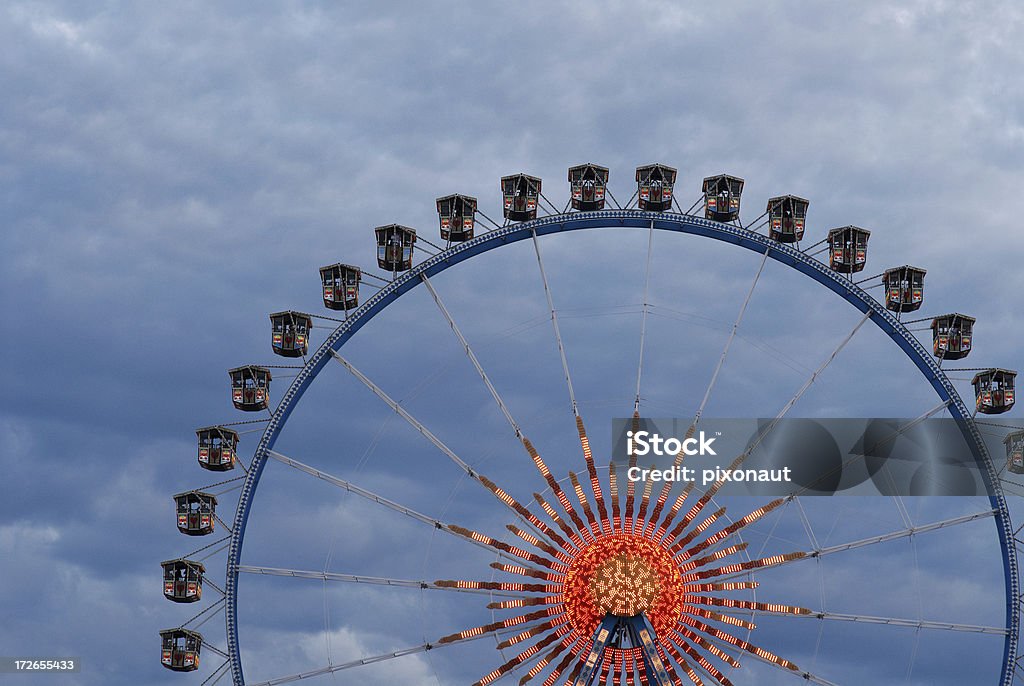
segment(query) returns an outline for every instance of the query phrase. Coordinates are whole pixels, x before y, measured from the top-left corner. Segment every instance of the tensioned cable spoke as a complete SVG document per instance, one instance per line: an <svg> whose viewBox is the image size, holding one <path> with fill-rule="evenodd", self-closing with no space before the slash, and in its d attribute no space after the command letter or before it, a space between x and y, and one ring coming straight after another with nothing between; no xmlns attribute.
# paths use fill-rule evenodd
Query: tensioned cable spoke
<svg viewBox="0 0 1024 686"><path fill-rule="evenodd" d="M654 220L650 224L645 271L642 306L641 327L639 347L639 354L634 409L635 414L639 412L642 373L644 358L647 323L649 307L648 303L651 261L652 259L654 228Z"/></svg>
<svg viewBox="0 0 1024 686"><path fill-rule="evenodd" d="M239 565L237 571L243 573L315 580L330 581L409 588L448 591L500 596L519 599L528 597L521 594L491 590L464 588L455 588L447 586L439 586L432 582L357 575L315 571L245 565Z"/></svg>
<svg viewBox="0 0 1024 686"><path fill-rule="evenodd" d="M897 431L892 432L889 436L879 441L865 450L866 455L874 454L875 450L888 443L895 440L937 413L948 407L952 402L952 400L947 400L938 404L919 417L905 424L900 425Z"/></svg>
<svg viewBox="0 0 1024 686"><path fill-rule="evenodd" d="M485 488L516 514L517 518L531 526L537 527L537 521L530 517L528 513L495 484L474 470L420 422L409 413L397 402L337 352L332 350L331 355L344 366L367 387L436 447L453 461L468 475ZM530 444L524 439L524 444L538 468L542 466L539 456L535 457ZM542 474L547 470L545 465Z"/></svg>
<svg viewBox="0 0 1024 686"><path fill-rule="evenodd" d="M268 450L267 455L280 462L338 487L429 525L439 529L447 528L445 524L436 519L383 497L375 493L286 456L274 450Z"/></svg>
<svg viewBox="0 0 1024 686"><path fill-rule="evenodd" d="M219 497L231 492L237 490L241 489L243 484L239 483L237 485L218 491L212 493L213 496Z"/></svg>
<svg viewBox="0 0 1024 686"><path fill-rule="evenodd" d="M331 355L344 366L376 395L461 468L468 475L485 488L516 514L520 520L534 527L538 527L538 521L534 518L492 482L476 472L428 429L385 392L337 352L332 350ZM522 441L535 464L558 495L561 502L568 512L571 510L567 500L541 459L528 440L523 437ZM570 512L571 516L575 517L575 512Z"/></svg>
<svg viewBox="0 0 1024 686"><path fill-rule="evenodd" d="M864 324L870 319L872 310L868 310L846 337L841 341L833 351L811 375L807 380L767 426L765 430L759 434L743 452L738 455L728 467L729 471L738 469L778 424L850 341ZM723 479L717 481L708 488L703 495L690 509L682 522L687 523L700 513L724 485L727 482ZM681 459L678 454L676 460Z"/></svg>
<svg viewBox="0 0 1024 686"><path fill-rule="evenodd" d="M731 330L703 398L694 417L693 426L696 427L700 420L717 380L742 321L746 310L752 298L756 286L762 273L768 257L768 252L766 251L743 303Z"/></svg>
<svg viewBox="0 0 1024 686"><path fill-rule="evenodd" d="M438 253L436 253L426 248L420 246L419 251L427 254L430 258L436 257ZM397 278L397 270L396 272L393 278ZM443 248L439 250L443 250Z"/></svg>
<svg viewBox="0 0 1024 686"><path fill-rule="evenodd" d="M576 421L581 443L592 486L602 518L601 525L603 529L605 517L605 508L592 458L588 439L579 412L553 299L542 258L536 231L532 231L531 234L548 306L571 405L571 409ZM537 452L529 441L524 438L523 443L563 508L584 537L590 537L590 530L585 526L557 483L551 475L546 465L542 463Z"/></svg>
<svg viewBox="0 0 1024 686"><path fill-rule="evenodd" d="M820 548L817 538L814 532L813 527L808 517L801 501L798 497L794 496L793 500L796 503L800 521L814 550L819 550ZM907 528L911 528L910 522L904 522Z"/></svg>
<svg viewBox="0 0 1024 686"><path fill-rule="evenodd" d="M824 547L813 553L820 556L880 543L938 530L979 520L988 517L996 516L996 510L985 511L943 520L920 526L907 528L879 536L871 537L852 542Z"/></svg>
<svg viewBox="0 0 1024 686"><path fill-rule="evenodd" d="M868 282L881 277L884 276L884 271L883 273L879 273L870 277L862 278L854 283L858 285L863 283Z"/></svg>
<svg viewBox="0 0 1024 686"><path fill-rule="evenodd" d="M710 381L692 422L686 434L686 438L692 437L701 418L736 335L768 258L768 251L766 251L728 337ZM672 486L671 482L664 482L652 515L644 529L653 528L659 518ZM683 456L680 452L675 455L674 466L678 468L682 463ZM647 503L645 498L641 505L642 509L646 510ZM638 378L637 403L639 402L639 380Z"/></svg>
<svg viewBox="0 0 1024 686"><path fill-rule="evenodd" d="M825 679L808 671L801 669L792 670L760 655L756 652L750 651L744 651L728 642L712 636L707 639L727 652L734 652L739 655L744 656L748 654L753 656L765 664L770 665L781 671L808 682L816 684L820 686L839 686L839 684Z"/></svg>
<svg viewBox="0 0 1024 686"><path fill-rule="evenodd" d="M1022 485L1001 477L1000 482L1003 488L1008 492L1019 497L1024 496L1024 487Z"/></svg>
<svg viewBox="0 0 1024 686"><path fill-rule="evenodd" d="M767 227L770 220L766 218L762 221L758 223L753 223L743 228L753 233L757 233L763 228Z"/></svg>
<svg viewBox="0 0 1024 686"><path fill-rule="evenodd" d="M787 499L795 498L811 490L821 482L844 469L851 464L860 460L866 455L873 454L874 450L883 445L896 439L951 404L951 399L937 405L922 415L907 423L902 425L896 430L870 447L863 450L861 454L851 455L837 466L824 473L813 482L804 486L788 495ZM907 526L912 524L905 519Z"/></svg>
<svg viewBox="0 0 1024 686"><path fill-rule="evenodd" d="M352 668L375 664L410 655L425 652L434 648L433 644L425 643L418 646L408 648L385 654L359 659L344 663L324 667L314 670L294 674L252 684L246 686L276 686L336 672Z"/></svg>
<svg viewBox="0 0 1024 686"><path fill-rule="evenodd" d="M569 394L573 415L579 415L574 391L562 340L557 317L539 246L536 231L532 231L532 237L539 268L550 313L557 345Z"/></svg>
<svg viewBox="0 0 1024 686"><path fill-rule="evenodd" d="M345 367L357 378L398 414L470 476L476 476L468 464L459 457L455 453L420 422L407 412L404 408L336 351L331 350L332 356Z"/></svg>
<svg viewBox="0 0 1024 686"><path fill-rule="evenodd" d="M739 609L716 607L716 611L728 614L799 617L812 619L840 621L925 629L994 635L1006 635L1008 631L1005 627L998 627L926 620L917 620L913 619L812 611L810 614L799 614L780 612L774 612L761 609Z"/></svg>
<svg viewBox="0 0 1024 686"><path fill-rule="evenodd" d="M439 309L462 346L464 351L468 357L504 416L513 429L517 438L522 438L522 432L519 425L513 417L510 411L483 368L467 340L457 325L425 273L420 275L423 282Z"/></svg>
<svg viewBox="0 0 1024 686"><path fill-rule="evenodd" d="M767 431L758 438L763 438L777 423L796 403L838 355L865 323L870 319L872 313L869 309L851 331L838 345L826 360L818 367L794 396L784 407L776 418L769 426Z"/></svg>
<svg viewBox="0 0 1024 686"><path fill-rule="evenodd" d="M995 516L998 511L994 509L934 522L927 524L895 531L846 543L829 546L808 552L804 557L786 561L773 566L773 568L794 562L798 559L812 559L840 552L878 544L963 524ZM720 576L716 581L724 581L734 578L745 576L758 570L754 569L738 573Z"/></svg>
<svg viewBox="0 0 1024 686"><path fill-rule="evenodd" d="M221 679L231 673L231 669L225 669L209 686L214 686L221 681ZM226 664L230 664L227 661Z"/></svg>
<svg viewBox="0 0 1024 686"><path fill-rule="evenodd" d="M435 528L449 533L462 540L466 540L508 559L519 561L518 558L496 550L492 547L468 537L460 535L447 524L351 483L281 454L273 450L268 450L267 455L278 461L347 491L417 520Z"/></svg>
<svg viewBox="0 0 1024 686"><path fill-rule="evenodd" d="M460 639L452 640L445 643L424 643L420 645L403 649L389 653L363 658L335 665L331 665L314 670L294 674L256 683L246 684L246 686L275 686L353 668L376 664L405 656L479 639L493 634L481 634ZM494 632L500 635L520 630L521 626L504 632Z"/></svg>

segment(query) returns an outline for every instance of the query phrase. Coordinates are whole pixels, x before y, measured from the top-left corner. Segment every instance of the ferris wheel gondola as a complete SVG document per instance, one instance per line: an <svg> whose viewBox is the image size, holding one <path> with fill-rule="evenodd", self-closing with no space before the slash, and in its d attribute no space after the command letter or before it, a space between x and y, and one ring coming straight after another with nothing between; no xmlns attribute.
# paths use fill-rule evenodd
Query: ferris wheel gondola
<svg viewBox="0 0 1024 686"><path fill-rule="evenodd" d="M704 178L702 186L705 208L705 218L721 222L731 222L738 218L740 209L740 199L745 181L741 178L725 174Z"/></svg>

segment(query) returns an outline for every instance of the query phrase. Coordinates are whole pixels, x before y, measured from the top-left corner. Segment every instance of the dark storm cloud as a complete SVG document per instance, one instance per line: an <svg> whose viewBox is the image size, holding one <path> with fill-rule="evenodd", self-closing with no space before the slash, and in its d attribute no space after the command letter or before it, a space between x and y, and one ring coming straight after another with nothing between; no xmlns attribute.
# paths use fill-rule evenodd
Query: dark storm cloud
<svg viewBox="0 0 1024 686"><path fill-rule="evenodd" d="M629 198L633 167L656 159L680 168L679 198L696 199L702 176L724 170L747 178L744 217L756 216L770 195L791 192L811 198L810 229L816 241L829 227L855 223L873 230L869 271L909 261L928 268L926 310L965 310L979 318L976 362L1021 367L1017 338L1024 321L1013 294L1024 290L1019 264L1024 240L1013 227L1020 212L1022 103L1016 86L1021 10L1011 3L923 3L826 6L792 2L690 9L668 2L563 4L530 2L470 11L463 5L251 4L9 3L0 19L0 210L0 295L5 343L0 524L4 577L3 615L18 618L0 637L4 650L102 654L118 636L119 667L82 672L81 683L177 683L156 664L154 630L190 615L160 599L156 564L194 543L174 538L169 495L214 479L194 465L192 429L233 418L226 390L226 368L269 358L266 314L289 306L319 312L316 267L337 261L371 263L371 227L399 220L434 241L433 197L455 191L476 195L489 215L498 216L497 178L521 170L541 175L555 204L565 202L565 166L587 160L611 166L613 193ZM755 404L746 376L789 395L853 323L833 314L832 300L790 293L787 278L767 275L751 324L807 309L810 326L737 343L717 404L734 397ZM723 269L667 271L654 293L684 318L711 314L693 341L715 351L739 301L706 311L721 289L739 299L757 265L751 257L695 248L690 256ZM809 411L899 411L902 386L908 367L872 332L852 360L892 373L881 399L859 386L856 365L834 370L846 396L809 396ZM545 415L563 409L564 396L535 407L536 390L562 392L554 355L525 374L480 347L517 414L559 447ZM575 255L572 242L545 243L545 259L573 267L552 277L557 301L569 308L588 305L581 293L619 303L639 302L639 275L628 296L581 275L603 246ZM473 342L539 316L545 327L542 293L526 260L527 288L502 308L466 299L454 306ZM487 430L457 445L500 475L515 473L492 439L509 435L491 407L476 414ZM460 353L439 319L419 329L439 361L458 362ZM413 394L405 379L382 362L394 343L363 358L381 385ZM378 635L359 635L338 627L338 656L390 648ZM281 670L303 669L318 656L298 633ZM274 605L251 645L270 649L284 611ZM549 331L540 326L524 335L520 353L550 354ZM695 386L707 380L698 363L680 359L671 370ZM673 377L648 380L652 400L675 401ZM592 318L564 322L568 342L584 340ZM608 359L572 358L587 389L587 371L608 368ZM408 485L367 471L378 487L405 498ZM418 413L444 402L442 392L411 398ZM438 412L430 416L448 438L458 435L458 423ZM372 396L337 382L362 403L352 414L361 420ZM400 454L415 442L403 433L382 444ZM957 589L956 607L965 608L984 588ZM401 677L421 683L426 663L413 661ZM650 326L675 333L666 309ZM273 396L283 393L289 371L278 370ZM449 506L460 517L476 502L468 498ZM408 307L401 315L414 325L429 319ZM436 659L441 676L460 668ZM250 451L259 434L245 434L242 448ZM284 539L283 521L266 533ZM534 482L515 485L528 498Z"/></svg>

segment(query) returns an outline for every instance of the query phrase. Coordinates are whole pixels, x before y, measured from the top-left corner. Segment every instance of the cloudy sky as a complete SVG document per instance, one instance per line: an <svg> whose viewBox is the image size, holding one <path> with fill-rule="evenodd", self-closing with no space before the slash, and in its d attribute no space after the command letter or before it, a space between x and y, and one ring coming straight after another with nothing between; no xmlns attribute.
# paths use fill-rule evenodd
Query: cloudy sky
<svg viewBox="0 0 1024 686"><path fill-rule="evenodd" d="M85 667L75 676L4 677L14 684L198 684L220 660L207 651L203 673L180 677L160 667L157 632L199 611L161 598L158 563L206 544L175 533L170 495L217 480L194 462L194 428L247 418L230 408L225 369L248 362L282 363L270 354L267 312L291 308L319 313L317 267L339 261L372 266L372 227L399 221L438 242L433 198L453 192L474 195L491 218L500 214L497 178L520 170L543 178L548 198L566 201L565 167L589 160L609 167L615 197L629 198L635 166L660 160L679 169L678 197L693 202L705 175L727 171L747 179L742 216L753 220L770 196L792 192L810 199L809 236L814 243L831 227L855 224L872 230L868 274L906 262L928 268L925 315L961 310L979 319L972 365L1020 368L1024 240L1020 230L1024 122L1022 10L1012 2L714 3L633 2L464 4L450 3L88 3L10 1L0 14L0 300L5 340L23 340L2 361L5 383L0 420L0 655L79 656ZM419 643L490 618L479 599L329 588L315 582L245 579L242 586L243 642L250 678L269 678ZM242 557L251 564L414 578L490 577L485 552L428 533L277 464L269 466ZM581 466L532 246L521 242L440 276L437 285L514 412L563 475ZM473 463L506 480L523 499L540 486L431 300L417 288L353 340L349 358ZM501 532L506 521L433 450L336 364L311 390L282 438L282 450L434 515ZM765 594L844 612L989 624L1001 622L1002 582L990 519L941 538L781 573ZM609 419L632 411L647 235L556 236L542 242L584 416L594 436L605 439ZM649 357L644 379L644 409L665 417L693 413L759 261L752 253L687 237L657 235L651 273ZM768 265L708 411L724 417L773 415L857 322L857 313L778 265ZM1002 645L990 638L807 621L797 628L768 621L754 633L763 643L835 683L994 683ZM865 329L795 412L821 416L918 416L937 402L910 365L879 333ZM499 663L498 653L484 641L324 683L469 683ZM814 503L808 513L822 545L902 528L899 508ZM807 549L802 518L790 513L752 537L752 547ZM979 509L979 504L914 502L910 514L918 524ZM735 683L796 683L794 678L746 662ZM223 647L223 622L202 626L210 642ZM223 582L223 555L208 559L212 579ZM272 393L279 398L290 379L280 369ZM248 457L260 434L247 433L241 446ZM229 521L235 491L220 499Z"/></svg>

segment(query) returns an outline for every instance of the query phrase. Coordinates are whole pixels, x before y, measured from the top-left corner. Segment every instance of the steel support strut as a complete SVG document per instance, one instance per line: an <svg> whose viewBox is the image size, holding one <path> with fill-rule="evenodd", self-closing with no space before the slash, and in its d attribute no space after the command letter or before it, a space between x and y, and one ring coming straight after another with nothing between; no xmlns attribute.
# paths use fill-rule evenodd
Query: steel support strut
<svg viewBox="0 0 1024 686"><path fill-rule="evenodd" d="M601 665L605 663L605 654L609 648L623 648L622 641L628 639L630 646L640 648L647 677L646 686L672 686L671 679L657 649L657 638L653 627L645 614L628 617L619 617L608 613L599 625L594 635L591 648L581 670L575 680L573 686L594 686Z"/></svg>

